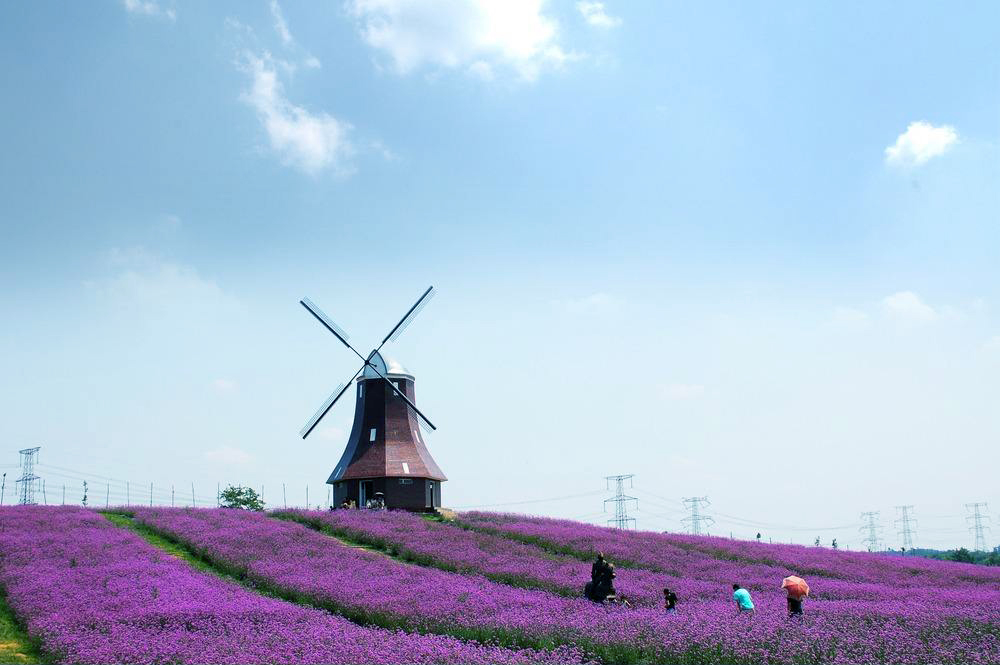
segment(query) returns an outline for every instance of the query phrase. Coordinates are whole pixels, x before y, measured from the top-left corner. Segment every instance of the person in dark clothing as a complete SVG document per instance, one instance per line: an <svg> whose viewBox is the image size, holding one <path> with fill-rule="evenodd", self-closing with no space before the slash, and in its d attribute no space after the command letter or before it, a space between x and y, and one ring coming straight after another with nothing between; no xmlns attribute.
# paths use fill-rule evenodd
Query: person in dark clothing
<svg viewBox="0 0 1000 665"><path fill-rule="evenodd" d="M665 609L665 613L675 613L676 609L677 597L675 593L668 588L664 588L663 591L664 595Z"/></svg>
<svg viewBox="0 0 1000 665"><path fill-rule="evenodd" d="M787 598L787 605L790 618L801 618L803 614L802 599L789 595Z"/></svg>

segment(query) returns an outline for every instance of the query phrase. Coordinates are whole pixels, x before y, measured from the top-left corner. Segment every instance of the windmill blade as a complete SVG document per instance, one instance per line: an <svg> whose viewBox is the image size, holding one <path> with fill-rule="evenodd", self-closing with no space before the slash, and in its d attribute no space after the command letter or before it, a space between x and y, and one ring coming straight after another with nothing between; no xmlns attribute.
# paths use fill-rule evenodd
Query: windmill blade
<svg viewBox="0 0 1000 665"><path fill-rule="evenodd" d="M386 336L376 350L380 350L385 343L389 341L395 341L409 325L415 317L426 305L435 294L434 287L430 286L391 331Z"/></svg>
<svg viewBox="0 0 1000 665"><path fill-rule="evenodd" d="M308 436L332 407L347 390L356 377L363 371L364 366L355 373L355 375L345 384L340 384L337 388L309 420L300 432L300 436L304 439Z"/></svg>
<svg viewBox="0 0 1000 665"><path fill-rule="evenodd" d="M394 393L404 400L408 406L418 417L418 421L436 431L436 428L433 424L400 389L397 389L393 383L373 365L369 365L390 387Z"/></svg>
<svg viewBox="0 0 1000 665"><path fill-rule="evenodd" d="M304 298L299 302L308 311L325 327L332 333L347 347L353 349L348 342L349 337L345 331L331 319L317 306L309 298Z"/></svg>

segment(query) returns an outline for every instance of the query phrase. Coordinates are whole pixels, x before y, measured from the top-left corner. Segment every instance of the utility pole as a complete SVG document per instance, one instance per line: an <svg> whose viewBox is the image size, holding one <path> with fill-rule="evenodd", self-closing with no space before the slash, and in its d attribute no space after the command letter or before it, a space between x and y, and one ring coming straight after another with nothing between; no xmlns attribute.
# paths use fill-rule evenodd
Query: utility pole
<svg viewBox="0 0 1000 665"><path fill-rule="evenodd" d="M106 507L109 507L110 489L110 483L107 483L106 494Z"/></svg>
<svg viewBox="0 0 1000 665"><path fill-rule="evenodd" d="M309 496L308 485L306 485L306 508L308 511L309 507Z"/></svg>
<svg viewBox="0 0 1000 665"><path fill-rule="evenodd" d="M902 548L905 550L912 550L914 546L915 529L917 521L913 516L914 507L911 505L904 505L895 507L900 516L894 521L897 525L901 524L901 528L896 533L902 537Z"/></svg>
<svg viewBox="0 0 1000 665"><path fill-rule="evenodd" d="M973 533L975 542L974 551L987 551L984 530L990 530L991 527L982 525L984 521L989 522L989 517L987 513L988 505L983 501L978 503L973 503L965 504L966 508L972 511L972 514L966 517L967 521L971 520L972 522L968 529Z"/></svg>
<svg viewBox="0 0 1000 665"><path fill-rule="evenodd" d="M877 522L880 515L880 511L871 511L861 513L861 518L868 521L859 529L865 537L861 541L867 544L867 548L869 552L874 552L881 551L882 544L878 534L883 529Z"/></svg>
<svg viewBox="0 0 1000 665"><path fill-rule="evenodd" d="M175 490L174 485L171 485L171 507L175 507Z"/></svg>
<svg viewBox="0 0 1000 665"><path fill-rule="evenodd" d="M283 499L283 504L285 509L287 509L287 501L285 483L282 483Z"/></svg>
<svg viewBox="0 0 1000 665"><path fill-rule="evenodd" d="M635 518L629 517L627 512L628 502L635 502L636 510L638 506L638 502L637 498L624 494L624 482L629 481L629 488L633 487L632 482L633 474L628 474L624 475L611 476L605 477L606 483L606 489L610 489L612 481L615 483L615 496L604 500L605 511L609 501L615 504L615 518L607 520L607 523L623 530L631 528L635 529L636 522Z"/></svg>
<svg viewBox="0 0 1000 665"><path fill-rule="evenodd" d="M682 521L688 523L690 531L693 535L708 535L707 527L714 525L715 521L711 516L706 515L702 512L702 508L706 508L711 504L706 495L701 497L685 497L682 501L690 510L692 514L688 517L682 518ZM706 528L702 530L702 523Z"/></svg>
<svg viewBox="0 0 1000 665"><path fill-rule="evenodd" d="M0 481L0 506L4 505L3 504L3 499L5 491L6 472L4 472L2 477L2 481Z"/></svg>
<svg viewBox="0 0 1000 665"><path fill-rule="evenodd" d="M126 505L130 507L130 482L126 480Z"/></svg>
<svg viewBox="0 0 1000 665"><path fill-rule="evenodd" d="M192 507L195 507L196 504L195 497L194 485L192 481L191 485L192 495Z"/></svg>
<svg viewBox="0 0 1000 665"><path fill-rule="evenodd" d="M65 505L65 484L63 484L62 487L62 505Z"/></svg>
<svg viewBox="0 0 1000 665"><path fill-rule="evenodd" d="M35 459L41 447L35 447L20 450L21 460L22 475L16 482L19 486L19 505L34 505L36 502L35 497L35 493L40 477L34 474L34 466L37 460Z"/></svg>

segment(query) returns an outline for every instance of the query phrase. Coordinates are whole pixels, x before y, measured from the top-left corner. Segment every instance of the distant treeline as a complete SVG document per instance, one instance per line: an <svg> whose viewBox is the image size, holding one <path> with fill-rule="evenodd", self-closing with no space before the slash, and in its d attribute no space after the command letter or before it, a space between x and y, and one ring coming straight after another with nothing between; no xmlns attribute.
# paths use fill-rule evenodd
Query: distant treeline
<svg viewBox="0 0 1000 665"><path fill-rule="evenodd" d="M958 549L945 551L939 550L914 548L905 552L905 556L918 556L927 558L983 565L992 566L1000 566L1000 547L989 552L977 551L970 551L964 547ZM904 555L903 551L889 550L891 554Z"/></svg>

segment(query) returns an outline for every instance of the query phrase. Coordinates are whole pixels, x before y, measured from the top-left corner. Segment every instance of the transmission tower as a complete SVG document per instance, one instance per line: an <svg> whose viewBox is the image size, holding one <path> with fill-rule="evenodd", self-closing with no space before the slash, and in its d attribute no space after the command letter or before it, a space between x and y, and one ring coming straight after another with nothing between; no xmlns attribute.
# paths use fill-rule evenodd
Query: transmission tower
<svg viewBox="0 0 1000 665"><path fill-rule="evenodd" d="M975 542L974 551L986 551L986 543L984 531L991 529L988 525L984 526L983 521L989 522L989 517L987 513L988 505L983 501L978 503L973 503L965 504L966 508L972 511L972 514L966 517L967 521L971 520L971 524L968 529L973 533Z"/></svg>
<svg viewBox="0 0 1000 665"><path fill-rule="evenodd" d="M913 505L895 506L899 517L895 520L895 524L900 525L897 534L902 538L902 547L906 550L912 550L914 546L915 529L917 521L913 516Z"/></svg>
<svg viewBox="0 0 1000 665"><path fill-rule="evenodd" d="M615 518L607 520L608 524L614 526L619 529L624 529L635 528L636 519L628 516L627 510L629 502L635 502L636 510L638 506L638 499L624 493L625 488L624 484L627 480L631 489L632 483L633 474L628 474L624 475L611 476L605 477L607 489L611 489L611 483L615 482L615 496L604 500L605 508L610 501L615 504Z"/></svg>
<svg viewBox="0 0 1000 665"><path fill-rule="evenodd" d="M34 474L34 466L38 452L41 447L35 447L20 450L22 475L16 482L19 487L19 505L32 505L36 503L35 498L35 491L40 477Z"/></svg>
<svg viewBox="0 0 1000 665"><path fill-rule="evenodd" d="M689 525L690 532L694 535L708 534L707 527L714 525L715 521L712 517L704 514L702 509L707 507L711 504L706 495L702 497L684 497L683 502L691 510L691 515L681 520ZM701 528L704 523L705 529Z"/></svg>
<svg viewBox="0 0 1000 665"><path fill-rule="evenodd" d="M880 511L870 511L861 513L861 518L867 522L859 529L865 537L861 541L867 544L867 548L869 552L874 552L881 551L882 545L879 535L883 528L877 523L880 515Z"/></svg>

